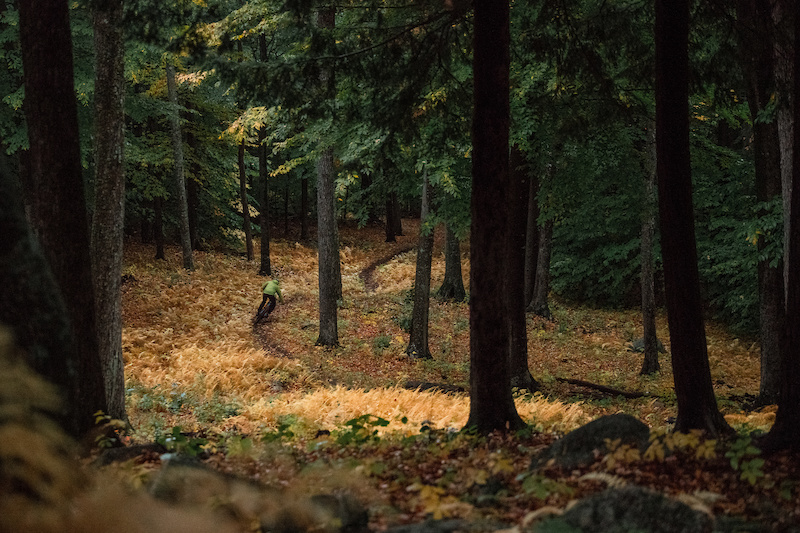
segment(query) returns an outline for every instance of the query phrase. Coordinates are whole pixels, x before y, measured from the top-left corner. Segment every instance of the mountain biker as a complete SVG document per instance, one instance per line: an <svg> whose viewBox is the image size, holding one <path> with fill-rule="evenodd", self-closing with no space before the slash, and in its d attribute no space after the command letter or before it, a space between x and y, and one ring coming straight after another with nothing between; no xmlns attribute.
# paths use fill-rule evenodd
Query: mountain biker
<svg viewBox="0 0 800 533"><path fill-rule="evenodd" d="M269 299L267 306L267 316L276 308L276 294L281 303L284 303L280 289L279 282L276 278L272 280L268 280L263 283L261 288L263 296L262 301L258 309L257 314L260 312Z"/></svg>

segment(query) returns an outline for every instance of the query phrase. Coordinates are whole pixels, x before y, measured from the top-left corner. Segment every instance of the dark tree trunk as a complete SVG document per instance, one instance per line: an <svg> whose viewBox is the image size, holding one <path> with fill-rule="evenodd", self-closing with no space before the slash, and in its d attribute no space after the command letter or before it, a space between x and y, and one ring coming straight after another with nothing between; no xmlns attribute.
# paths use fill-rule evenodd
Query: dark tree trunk
<svg viewBox="0 0 800 533"><path fill-rule="evenodd" d="M509 165L510 181L507 191L508 196L507 205L509 229L507 239L508 258L504 291L507 300L509 319L509 361L510 383L513 388L534 392L540 389L539 385L530 373L528 363L526 307L524 295L526 229L527 225L529 186L528 167L524 155L516 145L512 147Z"/></svg>
<svg viewBox="0 0 800 533"><path fill-rule="evenodd" d="M163 227L163 208L164 198L159 196L153 199L154 211L153 231L156 248L155 260L165 260L165 243Z"/></svg>
<svg viewBox="0 0 800 533"><path fill-rule="evenodd" d="M539 236L538 221L540 212L539 209L538 194L539 186L538 174L529 173L528 210L526 228L525 261L524 300L528 306L532 303L535 286L538 260L539 246Z"/></svg>
<svg viewBox="0 0 800 533"><path fill-rule="evenodd" d="M507 0L476 0L474 4L474 99L472 133L473 154L472 161L470 311L470 412L466 425L482 433L515 430L525 425L516 410L510 387L507 298L504 293L505 266L509 257L507 243L508 222L505 205L509 174L509 4Z"/></svg>
<svg viewBox="0 0 800 533"><path fill-rule="evenodd" d="M386 198L385 206L386 220L385 231L386 229L386 237L385 242L396 242L396 234L395 232L396 226L393 222L393 196L389 193Z"/></svg>
<svg viewBox="0 0 800 533"><path fill-rule="evenodd" d="M446 224L445 249L445 272L443 282L436 294L437 298L446 301L462 302L466 296L462 272L460 242L450 224Z"/></svg>
<svg viewBox="0 0 800 533"><path fill-rule="evenodd" d="M538 228L538 254L536 264L536 272L533 297L527 310L538 316L548 319L552 318L548 301L550 289L550 264L552 247L553 227L553 219L548 219L543 226Z"/></svg>
<svg viewBox="0 0 800 533"><path fill-rule="evenodd" d="M19 23L25 94L24 108L30 146L26 172L30 213L38 238L65 302L73 333L73 340L61 353L47 354L54 368L63 365L67 373L62 376L48 375L64 388L66 395L66 428L73 436L81 435L94 425L93 413L98 410L108 411L102 365L98 348L98 335L91 267L89 225L82 176L76 101L74 91L72 51L68 3L64 1L19 2Z"/></svg>
<svg viewBox="0 0 800 533"><path fill-rule="evenodd" d="M796 105L793 110L794 136L792 175L792 190L789 240L787 260L789 264L787 290L785 330L783 356L781 362L781 378L779 402L775 422L770 431L759 444L767 454L786 449L800 450L800 266L800 199L800 155L800 106ZM800 50L800 17L795 17L794 50ZM795 102L800 101L800 76L794 75L793 96ZM794 68L796 73L800 72L800 54L794 54Z"/></svg>
<svg viewBox="0 0 800 533"><path fill-rule="evenodd" d="M194 270L194 262L189 229L189 220L184 168L183 142L179 120L178 102L175 71L174 67L168 58L166 65L166 78L170 103L173 107L169 117L174 158L173 172L176 188L176 199L178 204L179 222L179 233L183 257L183 267L187 270Z"/></svg>
<svg viewBox="0 0 800 533"><path fill-rule="evenodd" d="M203 248L199 235L199 185L196 179L190 178L186 181L187 189L187 201L189 221L189 230L191 246L194 251L202 250Z"/></svg>
<svg viewBox="0 0 800 533"><path fill-rule="evenodd" d="M655 124L650 126L646 160L649 164L644 173L641 239L640 251L641 265L641 299L643 330L643 343L644 357L640 375L646 375L656 373L661 369L658 358L658 342L656 328L656 307L655 300L653 246L655 222L656 152Z"/></svg>
<svg viewBox="0 0 800 533"><path fill-rule="evenodd" d="M412 315L409 344L406 350L407 355L416 358L423 358L428 359L432 358L429 348L428 339L428 325L431 275L434 235L434 228L425 226L429 216L429 211L431 191L426 174L423 178L422 197L422 203L420 219L420 232L417 253Z"/></svg>
<svg viewBox="0 0 800 533"><path fill-rule="evenodd" d="M391 193L392 203L391 202L392 210L392 218L393 230L396 236L404 236L404 233L402 223L401 208L399 200L396 192Z"/></svg>
<svg viewBox="0 0 800 533"><path fill-rule="evenodd" d="M246 252L247 261L254 261L254 249L253 245L251 221L249 209L249 203L247 189L247 179L244 159L245 151L245 143L244 139L239 143L238 154L239 185L240 187L240 201L242 205L243 219L243 229L245 234Z"/></svg>
<svg viewBox="0 0 800 533"><path fill-rule="evenodd" d="M689 0L656 0L655 42L656 46L656 95L657 163L660 226L665 289L672 354L672 364L678 408L675 430L682 432L698 429L717 435L729 432L730 428L718 410L711 380L702 312L693 214L688 111L688 46Z"/></svg>
<svg viewBox="0 0 800 533"><path fill-rule="evenodd" d="M74 347L74 339L64 299L39 243L35 239L26 219L20 185L15 175L4 164L0 171L0 241L0 323L12 330L16 344L21 348L28 365L57 387L66 402L59 423L67 430L76 435L83 431L76 428L75 420L83 419L87 413L82 412L78 403L77 392L80 382L79 365Z"/></svg>
<svg viewBox="0 0 800 533"><path fill-rule="evenodd" d="M98 346L104 375L108 415L121 420L126 420L125 399L124 364L122 352L121 278L123 258L124 214L125 183L123 154L124 142L124 51L122 30L123 0L111 0L101 4L95 4L92 12L96 55L94 112L95 116L95 208L92 222L91 251L98 331Z"/></svg>
<svg viewBox="0 0 800 533"><path fill-rule="evenodd" d="M259 179L263 186L263 194L261 202L260 219L261 235L260 258L261 262L259 271L259 275L266 276L272 276L270 251L271 237L270 207L269 196L269 176L267 166L267 149L264 143L266 136L266 129L260 128L258 135L259 139L258 156L258 163ZM264 39L261 35L260 42ZM264 50L262 57L266 55Z"/></svg>
<svg viewBox="0 0 800 533"><path fill-rule="evenodd" d="M309 232L308 216L309 210L308 180L308 179L304 177L301 180L301 195L300 216L301 228L300 241L306 241L310 239Z"/></svg>
<svg viewBox="0 0 800 533"><path fill-rule="evenodd" d="M336 275L339 259L334 202L333 173L333 149L326 149L318 161L318 204L317 208L318 216L318 238L319 300L319 315L320 321L319 336L315 344L330 347L338 346L337 309L338 296Z"/></svg>
<svg viewBox="0 0 800 533"><path fill-rule="evenodd" d="M780 152L780 165L781 169L784 231L784 254L788 254L789 230L789 220L791 212L794 125L793 114L794 99L792 93L794 47L789 39L778 38L770 41L774 43L774 58L775 82L778 100L777 120ZM791 22L796 11L796 3L792 0L777 0L772 3L772 14L774 35L792 35ZM784 261L784 299L786 295L786 286L788 282L788 261Z"/></svg>
<svg viewBox="0 0 800 533"><path fill-rule="evenodd" d="M782 194L778 125L776 121L766 122L758 119L759 113L765 109L775 95L774 45L773 35L772 10L769 0L739 0L737 4L742 60L748 88L748 102L753 123L756 193L759 204L763 206ZM765 404L777 403L779 392L784 305L783 263L770 267L771 258L760 259L758 268L761 358L761 382L758 401ZM761 253L772 239L784 239L783 235L760 234L758 238L758 248Z"/></svg>

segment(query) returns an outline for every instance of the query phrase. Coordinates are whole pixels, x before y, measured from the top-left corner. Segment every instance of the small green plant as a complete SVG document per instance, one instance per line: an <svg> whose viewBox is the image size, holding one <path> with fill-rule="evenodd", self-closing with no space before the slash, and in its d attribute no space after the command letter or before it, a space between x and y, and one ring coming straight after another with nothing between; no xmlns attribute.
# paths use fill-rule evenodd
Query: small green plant
<svg viewBox="0 0 800 533"><path fill-rule="evenodd" d="M391 345L392 340L390 336L383 334L385 335L380 335L374 338L372 342L372 348L374 353L379 354L381 353Z"/></svg>
<svg viewBox="0 0 800 533"><path fill-rule="evenodd" d="M115 419L101 411L94 412L95 426L104 426L104 430L96 437L95 442L99 448L108 448L115 447L123 441L122 433L126 430L127 426L124 420Z"/></svg>
<svg viewBox="0 0 800 533"><path fill-rule="evenodd" d="M278 426L276 430L265 433L261 439L265 442L272 442L281 441L284 439L292 439L295 435L291 428L293 422L290 418L282 417L278 422Z"/></svg>
<svg viewBox="0 0 800 533"><path fill-rule="evenodd" d="M347 421L344 425L350 428L337 431L336 443L340 445L361 444L379 440L377 428L389 426L389 421L380 417L369 414L365 414Z"/></svg>
<svg viewBox="0 0 800 533"><path fill-rule="evenodd" d="M730 459L730 463L733 469L740 472L740 479L748 481L751 485L755 485L765 474L762 468L765 463L764 458L758 457L761 453L761 450L752 444L752 436L746 435L740 437L732 443L729 451L725 453L725 457Z"/></svg>
<svg viewBox="0 0 800 533"><path fill-rule="evenodd" d="M208 439L191 437L182 433L180 426L174 426L169 434L158 437L156 441L165 448L168 452L177 453L194 457L198 456L203 450L204 446L208 444Z"/></svg>

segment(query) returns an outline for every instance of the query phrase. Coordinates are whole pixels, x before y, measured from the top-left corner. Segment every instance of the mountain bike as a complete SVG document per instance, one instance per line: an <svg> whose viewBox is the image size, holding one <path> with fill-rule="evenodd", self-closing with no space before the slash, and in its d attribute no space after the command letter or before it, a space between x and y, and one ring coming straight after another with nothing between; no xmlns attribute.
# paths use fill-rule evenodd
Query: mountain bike
<svg viewBox="0 0 800 533"><path fill-rule="evenodd" d="M256 315L253 325L257 325L262 319L266 319L271 313L270 308L269 310L269 305L265 305Z"/></svg>

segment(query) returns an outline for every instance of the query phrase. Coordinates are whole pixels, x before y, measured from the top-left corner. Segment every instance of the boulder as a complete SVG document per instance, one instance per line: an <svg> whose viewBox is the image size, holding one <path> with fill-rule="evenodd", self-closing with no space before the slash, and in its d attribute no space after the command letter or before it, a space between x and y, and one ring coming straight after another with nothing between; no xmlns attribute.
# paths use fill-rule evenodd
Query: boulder
<svg viewBox="0 0 800 533"><path fill-rule="evenodd" d="M591 464L595 460L598 453L603 453L607 451L606 439L613 441L619 439L621 443L636 447L644 452L649 442L649 430L648 426L634 417L626 414L615 414L601 417L569 433L562 438L558 440L532 460L531 470L545 465L552 461L557 465L567 469L571 469Z"/></svg>

